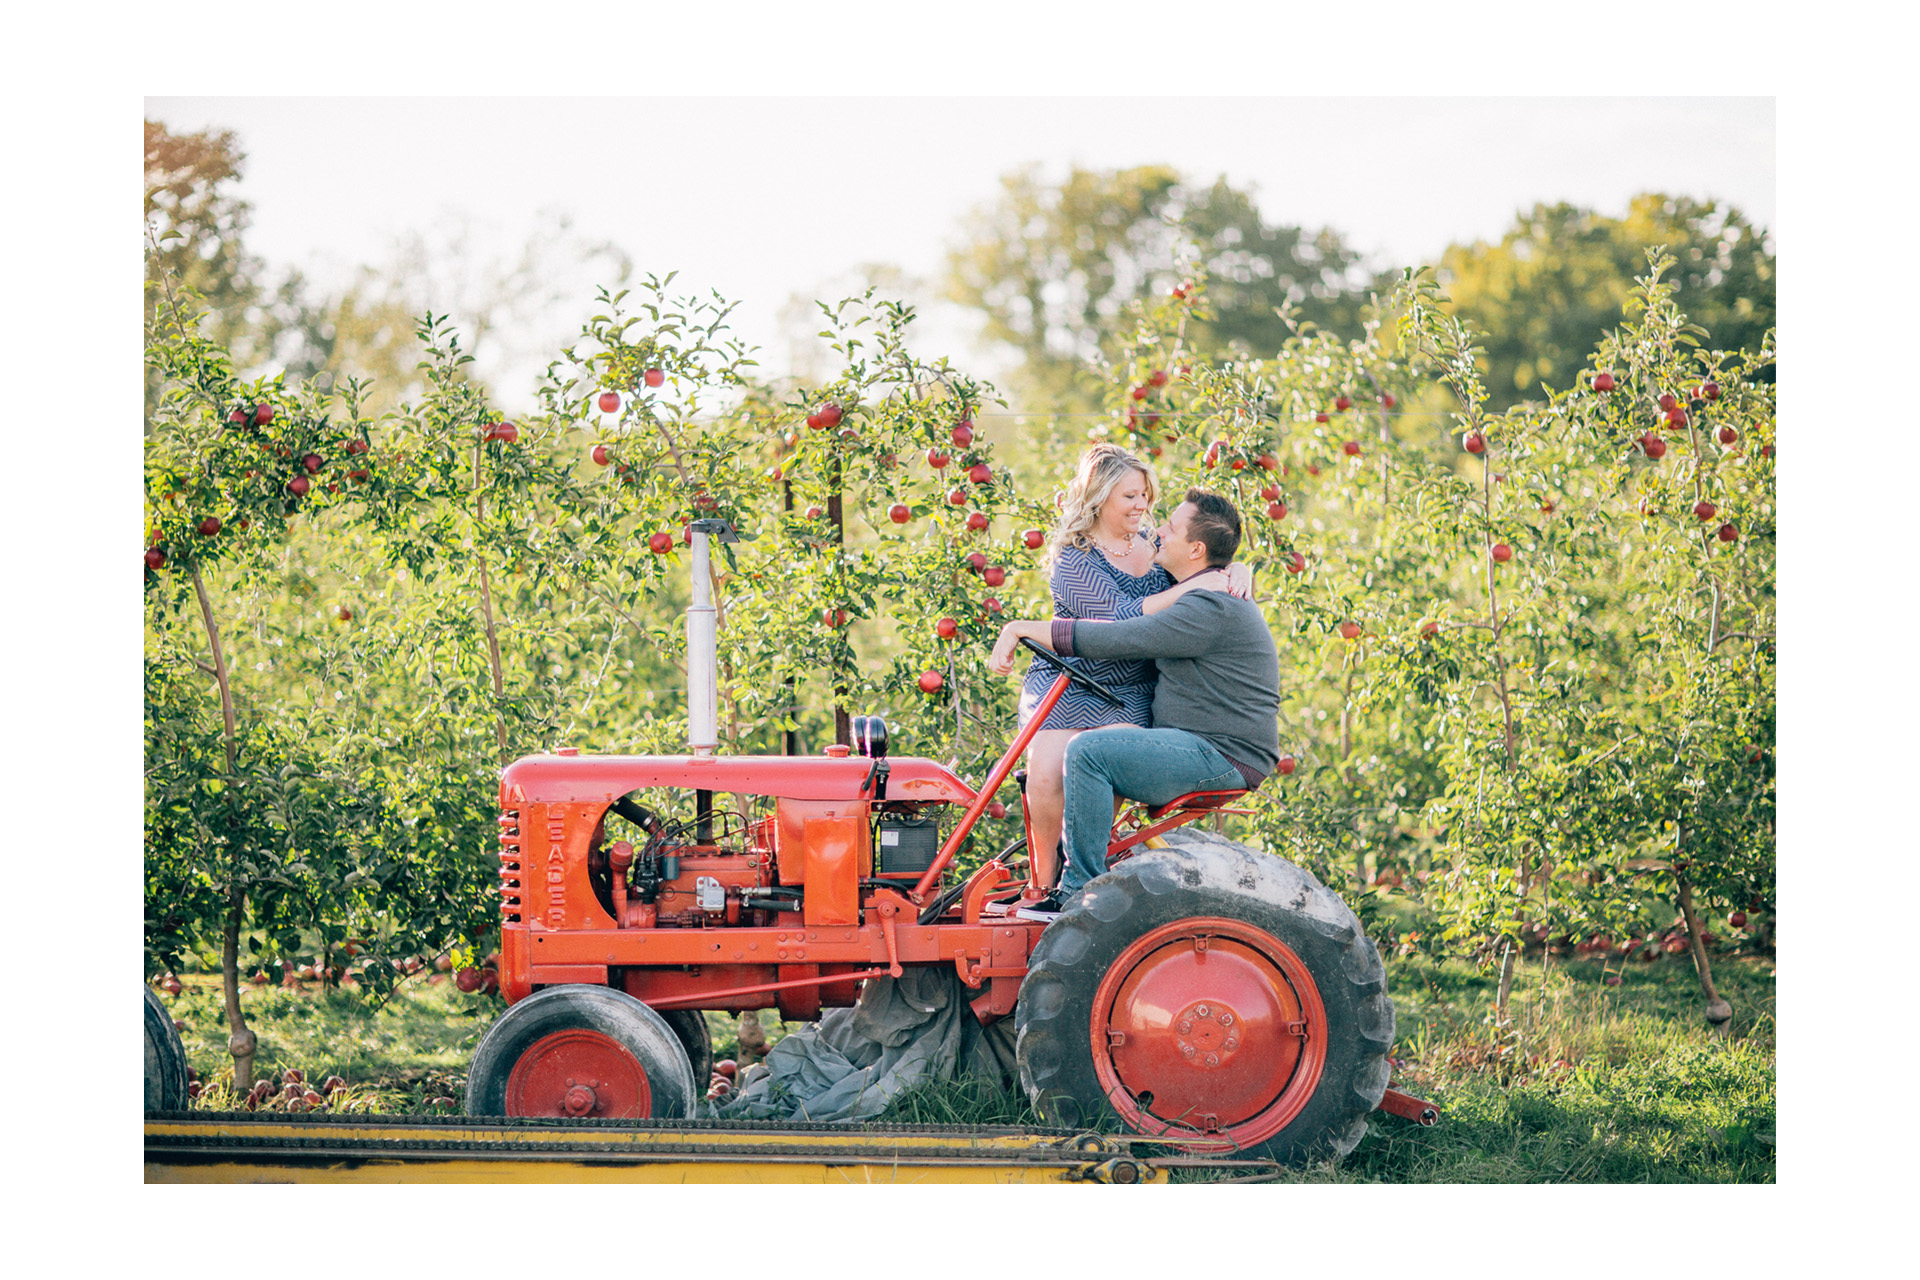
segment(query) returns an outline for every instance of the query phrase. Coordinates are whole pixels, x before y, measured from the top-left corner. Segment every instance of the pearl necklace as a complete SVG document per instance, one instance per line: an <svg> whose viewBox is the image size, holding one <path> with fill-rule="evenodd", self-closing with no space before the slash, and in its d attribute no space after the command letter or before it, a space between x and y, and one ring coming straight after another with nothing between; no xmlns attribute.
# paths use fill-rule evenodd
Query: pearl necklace
<svg viewBox="0 0 1920 1280"><path fill-rule="evenodd" d="M1089 540L1105 554L1112 558L1120 558L1128 554L1134 544L1135 538L1130 535L1118 553L1103 544L1100 540L1090 533L1088 535Z"/></svg>

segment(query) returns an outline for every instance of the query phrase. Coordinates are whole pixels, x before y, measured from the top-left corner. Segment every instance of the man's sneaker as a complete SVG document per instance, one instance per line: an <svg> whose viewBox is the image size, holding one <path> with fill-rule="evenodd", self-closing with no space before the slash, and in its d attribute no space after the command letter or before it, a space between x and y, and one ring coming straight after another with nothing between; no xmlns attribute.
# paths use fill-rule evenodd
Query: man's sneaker
<svg viewBox="0 0 1920 1280"><path fill-rule="evenodd" d="M1021 907L1015 913L1017 918L1027 920L1050 923L1062 913L1063 901L1061 892L1055 888L1036 901Z"/></svg>

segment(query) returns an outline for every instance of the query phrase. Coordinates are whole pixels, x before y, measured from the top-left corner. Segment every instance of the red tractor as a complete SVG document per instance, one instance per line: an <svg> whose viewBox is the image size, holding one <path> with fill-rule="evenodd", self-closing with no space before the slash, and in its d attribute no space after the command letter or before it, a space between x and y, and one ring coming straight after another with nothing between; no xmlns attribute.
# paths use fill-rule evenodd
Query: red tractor
<svg viewBox="0 0 1920 1280"><path fill-rule="evenodd" d="M716 754L712 615L706 566L708 536L734 537L723 521L692 523L694 602L688 613L691 753L683 756L584 756L569 748L519 759L500 781L501 989L510 1007L485 1035L471 1064L466 1106L469 1115L671 1119L691 1114L712 1057L702 1010L776 1009L781 1019L806 1020L857 1000L863 981L920 965L952 966L982 1023L1013 1015L1020 1080L1040 1117L1063 1128L1117 1124L1138 1134L1196 1139L1285 1161L1350 1151L1381 1104L1430 1124L1432 1108L1387 1089L1395 1017L1379 955L1345 902L1298 867L1204 832L1180 832L1165 846L1153 838L1216 810L1242 792L1200 794L1122 817L1109 850L1109 867L1047 925L1016 917L1018 900L1039 891L1010 870L1010 850L963 877L947 874L952 860L1069 680L1098 688L1077 672L1066 673L978 790L933 760L888 756L884 723L855 718L856 749L834 744L818 757L727 757Z"/></svg>

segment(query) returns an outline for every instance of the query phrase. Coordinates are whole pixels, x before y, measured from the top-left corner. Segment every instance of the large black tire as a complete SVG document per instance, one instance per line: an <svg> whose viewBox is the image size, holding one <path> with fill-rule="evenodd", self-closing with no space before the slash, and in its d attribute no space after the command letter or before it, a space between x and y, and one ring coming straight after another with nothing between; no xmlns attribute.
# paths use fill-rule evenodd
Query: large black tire
<svg viewBox="0 0 1920 1280"><path fill-rule="evenodd" d="M672 1029L687 1054L693 1078L698 1088L703 1092L713 1073L713 1056L710 1030L704 1016L700 1011L688 1009L656 1010Z"/></svg>
<svg viewBox="0 0 1920 1280"><path fill-rule="evenodd" d="M144 1010L145 1054L145 1088L144 1109L147 1113L185 1110L188 1105L188 1070L184 1046L167 1010L152 990L143 987L145 998Z"/></svg>
<svg viewBox="0 0 1920 1280"><path fill-rule="evenodd" d="M476 1049L470 1067L464 1110L471 1116L532 1116L594 1118L680 1119L691 1115L697 1094L688 1054L665 1017L625 993L601 986L567 985L548 988L516 1003L489 1028Z"/></svg>
<svg viewBox="0 0 1920 1280"><path fill-rule="evenodd" d="M1139 851L1074 894L1034 947L1015 1013L1017 1059L1022 1086L1044 1120L1065 1127L1111 1126L1158 1136L1218 1134L1223 1145L1290 1165L1344 1156L1358 1143L1388 1084L1395 1020L1378 952L1344 901L1296 866L1208 833L1185 829L1169 834L1169 848Z"/></svg>

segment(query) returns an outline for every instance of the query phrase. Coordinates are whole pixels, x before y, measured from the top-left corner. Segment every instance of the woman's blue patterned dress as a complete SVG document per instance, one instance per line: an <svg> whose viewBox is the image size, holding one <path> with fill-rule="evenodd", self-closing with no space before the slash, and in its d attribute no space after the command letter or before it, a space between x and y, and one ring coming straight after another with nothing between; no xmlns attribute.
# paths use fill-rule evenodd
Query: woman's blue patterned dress
<svg viewBox="0 0 1920 1280"><path fill-rule="evenodd" d="M1115 567L1101 553L1070 547L1059 554L1050 581L1056 618L1119 620L1143 616L1142 599L1174 586L1172 577L1158 564L1138 578ZM1124 699L1121 709L1071 684L1041 727L1047 730L1077 729L1124 723L1149 727L1157 670L1153 661L1096 661L1081 659L1079 666ZM1058 675L1058 668L1035 657L1024 682L1020 704L1020 720L1023 727Z"/></svg>

